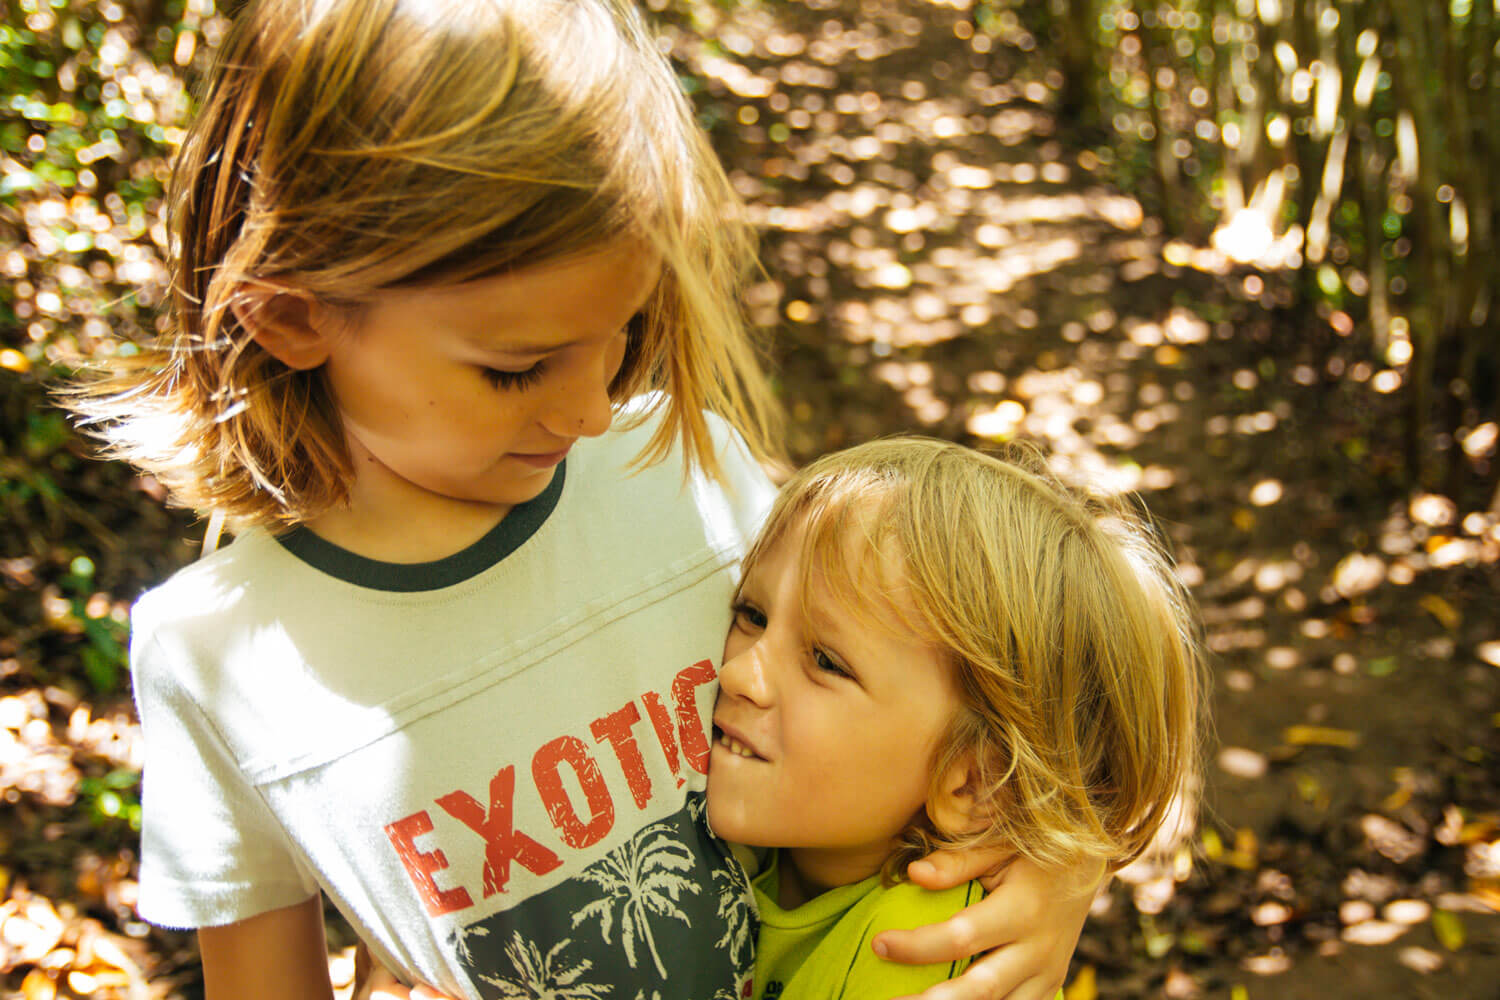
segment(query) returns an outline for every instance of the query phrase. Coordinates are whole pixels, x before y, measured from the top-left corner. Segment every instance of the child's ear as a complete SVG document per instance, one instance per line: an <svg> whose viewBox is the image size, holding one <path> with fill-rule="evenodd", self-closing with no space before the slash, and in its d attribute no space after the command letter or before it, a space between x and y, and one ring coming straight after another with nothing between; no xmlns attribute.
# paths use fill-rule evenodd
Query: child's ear
<svg viewBox="0 0 1500 1000"><path fill-rule="evenodd" d="M240 324L262 348L289 367L304 370L316 368L327 360L331 350L335 319L330 308L305 291L284 286L245 285L234 298L231 307Z"/></svg>
<svg viewBox="0 0 1500 1000"><path fill-rule="evenodd" d="M977 800L978 775L973 752L964 752L944 772L926 806L928 818L940 832L949 835L961 835L980 831L987 825L987 819Z"/></svg>

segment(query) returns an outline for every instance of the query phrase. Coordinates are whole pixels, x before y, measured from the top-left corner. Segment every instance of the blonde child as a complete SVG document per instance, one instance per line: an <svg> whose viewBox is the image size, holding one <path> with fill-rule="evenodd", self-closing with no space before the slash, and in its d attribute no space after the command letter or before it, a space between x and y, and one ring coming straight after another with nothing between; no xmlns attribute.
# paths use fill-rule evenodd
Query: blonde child
<svg viewBox="0 0 1500 1000"><path fill-rule="evenodd" d="M1015 464L939 441L899 437L850 449L810 465L786 485L745 561L723 656L708 787L708 815L714 831L733 842L778 847L754 884L762 918L753 996L864 1000L914 993L954 975L960 963L896 966L875 958L870 941L881 930L941 920L981 895L973 883L939 894L894 881L911 861L934 850L993 844L1059 873L1087 869L1090 859L1118 868L1147 848L1195 766L1201 665L1187 599L1150 533L1125 507L1071 491L1030 463Z"/></svg>
<svg viewBox="0 0 1500 1000"><path fill-rule="evenodd" d="M146 743L140 913L157 924L198 929L209 998L328 997L321 897L329 897L389 969L461 996L721 997L738 995L750 972L754 920L744 875L703 822L706 725L736 563L772 495L755 457L771 452L775 410L736 308L753 249L730 190L664 60L628 0L250 0L235 17L172 178L176 294L162 339L73 400L116 454L157 477L181 504L228 519L236 540L144 597L135 608L131 663ZM906 961L996 949L960 995L1027 997L1027 982L1060 978L1084 914L1076 907L1036 929L1014 919L1057 896L1038 868L1024 885L1000 889L976 918L889 939L891 957ZM990 859L957 853L930 860L963 879Z"/></svg>

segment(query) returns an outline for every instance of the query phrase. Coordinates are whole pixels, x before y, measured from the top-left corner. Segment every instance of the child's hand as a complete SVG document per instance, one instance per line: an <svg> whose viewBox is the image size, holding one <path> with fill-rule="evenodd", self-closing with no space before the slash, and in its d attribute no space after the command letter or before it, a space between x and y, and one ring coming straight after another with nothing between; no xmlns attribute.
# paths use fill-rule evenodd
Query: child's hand
<svg viewBox="0 0 1500 1000"><path fill-rule="evenodd" d="M976 959L959 978L928 988L920 1000L1052 1000L1064 982L1074 948L1102 876L1102 869L1072 877L1060 877L1021 857L1006 863L1010 855L1000 850L942 851L912 864L907 871L913 882L929 889L944 889L977 877L990 894L943 923L904 931L888 930L875 937L876 951L890 960L912 964L951 961L975 955Z"/></svg>

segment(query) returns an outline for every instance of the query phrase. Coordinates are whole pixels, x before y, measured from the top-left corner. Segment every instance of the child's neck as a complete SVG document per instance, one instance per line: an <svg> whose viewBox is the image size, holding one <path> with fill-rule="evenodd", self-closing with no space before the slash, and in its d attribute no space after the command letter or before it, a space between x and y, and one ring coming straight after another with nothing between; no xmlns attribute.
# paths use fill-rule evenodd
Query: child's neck
<svg viewBox="0 0 1500 1000"><path fill-rule="evenodd" d="M792 909L834 888L859 882L877 873L889 854L888 850L874 851L854 849L786 848L780 852L778 879L778 904L784 909Z"/></svg>
<svg viewBox="0 0 1500 1000"><path fill-rule="evenodd" d="M510 511L511 505L462 500L426 491L377 470L368 470L351 484L349 504L330 510L305 525L322 539L366 558L393 563L431 562L458 553L483 537Z"/></svg>
<svg viewBox="0 0 1500 1000"><path fill-rule="evenodd" d="M445 558L463 550L483 537L510 511L508 506L469 504L462 510L445 509L439 517L410 514L394 522L372 512L346 507L331 511L307 523L306 527L324 540L363 557L382 562L405 564L429 562Z"/></svg>

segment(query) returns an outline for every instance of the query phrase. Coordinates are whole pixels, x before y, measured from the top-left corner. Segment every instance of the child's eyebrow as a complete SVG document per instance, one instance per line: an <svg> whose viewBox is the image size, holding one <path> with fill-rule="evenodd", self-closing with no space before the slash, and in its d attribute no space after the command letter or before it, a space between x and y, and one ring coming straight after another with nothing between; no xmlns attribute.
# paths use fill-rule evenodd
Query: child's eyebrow
<svg viewBox="0 0 1500 1000"><path fill-rule="evenodd" d="M596 336L578 336L556 341L532 340L522 340L515 337L506 337L500 341L482 334L462 335L465 342L478 349L489 352L518 356L538 356L558 352L578 345L613 336L620 331L602 332Z"/></svg>
<svg viewBox="0 0 1500 1000"><path fill-rule="evenodd" d="M855 636L851 630L840 624L838 615L828 608L825 599L815 597L805 605L805 619L808 625L826 644L842 648L849 645Z"/></svg>
<svg viewBox="0 0 1500 1000"><path fill-rule="evenodd" d="M465 338L471 345L486 352L513 355L538 356L552 353L573 346L581 341L577 339L554 343L533 342L529 343L518 343L508 340L498 343L482 336Z"/></svg>
<svg viewBox="0 0 1500 1000"><path fill-rule="evenodd" d="M603 339L603 333L599 337L585 336L575 336L553 341L538 339L522 339L525 335L498 337L481 333L468 333L460 335L464 341L477 349L492 353L535 356L549 354L598 339Z"/></svg>

